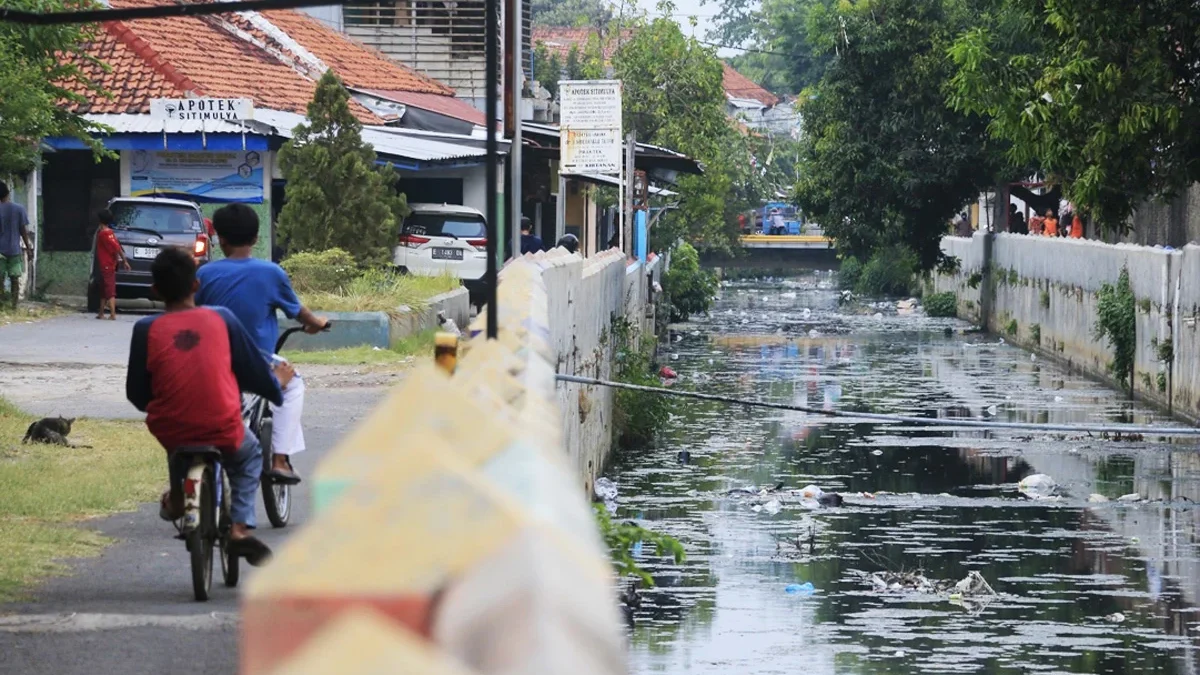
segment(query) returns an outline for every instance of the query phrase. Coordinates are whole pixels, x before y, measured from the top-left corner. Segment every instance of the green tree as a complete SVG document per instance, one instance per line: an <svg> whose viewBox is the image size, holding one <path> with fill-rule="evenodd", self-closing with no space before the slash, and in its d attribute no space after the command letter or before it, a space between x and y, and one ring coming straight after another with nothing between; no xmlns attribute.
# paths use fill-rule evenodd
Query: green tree
<svg viewBox="0 0 1200 675"><path fill-rule="evenodd" d="M287 183L287 200L280 215L279 232L294 251L322 251L338 247L350 253L362 266L387 263L398 229L398 222L408 211L405 197L395 193L396 175L390 165L376 167L376 152L361 139L361 124L351 112L348 95L341 81L330 69L320 80L307 111L308 122L295 128L293 139L284 144L279 153L280 164Z"/></svg>
<svg viewBox="0 0 1200 675"><path fill-rule="evenodd" d="M25 173L34 167L39 155L39 140L51 136L66 136L79 139L97 152L102 152L102 144L92 138L92 132L103 131L104 127L92 124L70 110L87 102L89 96L100 96L104 92L88 75L84 67L105 68L86 54L86 46L100 27L73 25L32 26L0 21L0 163L0 176ZM94 7L91 2L75 0L5 0L5 8L41 12L75 10Z"/></svg>
<svg viewBox="0 0 1200 675"><path fill-rule="evenodd" d="M958 110L990 116L989 133L1009 144L1008 155L1013 163L1035 165L1053 181L1063 184L1066 197L1109 229L1123 232L1132 209L1149 196L1168 195L1200 179L1200 103L1196 102L1200 70L1200 16L1193 3L1177 0L1130 4L1113 0L996 0L985 4L977 25L963 32L950 51L957 69L951 85L950 100Z"/></svg>
<svg viewBox="0 0 1200 675"><path fill-rule="evenodd" d="M558 81L563 78L564 70L564 64L557 51L550 50L543 43L539 42L534 47L534 76L541 86L549 92L552 97L557 98L558 92Z"/></svg>
<svg viewBox="0 0 1200 675"><path fill-rule="evenodd" d="M729 59L730 64L737 70L776 95L785 96L793 95L818 81L832 59L830 55L815 53L808 39L808 15L811 7L830 4L830 0L719 0L722 10L709 37L719 43L730 46L744 47L747 51Z"/></svg>
<svg viewBox="0 0 1200 675"><path fill-rule="evenodd" d="M695 248L685 242L679 245L672 253L670 268L664 276L663 284L670 301L670 317L672 321L686 321L692 315L707 311L716 293L717 281L714 275L700 267L698 253Z"/></svg>
<svg viewBox="0 0 1200 675"><path fill-rule="evenodd" d="M639 141L676 149L702 162L705 174L680 176L677 186L680 197L680 208L665 215L652 231L655 246L670 245L681 238L703 248L731 250L736 241L736 215L758 201L751 175L754 171L747 139L735 130L725 112L725 99L722 84L723 67L712 49L683 34L678 24L671 19L659 18L636 26L630 38L620 46L613 58L615 77L623 81L624 121L626 129L634 130Z"/></svg>
<svg viewBox="0 0 1200 675"><path fill-rule="evenodd" d="M947 50L953 37L971 20L971 13L957 0L867 0L828 7L817 4L808 7L808 35L817 56L833 57L820 82L802 96L801 112L804 122L800 176L796 191L798 203L837 240L839 250L866 260L876 251L899 245L916 253L920 269L931 269L941 258L939 243L952 216L995 179L999 154L986 142L985 119L952 111L947 105L942 91L952 72Z"/></svg>
<svg viewBox="0 0 1200 675"><path fill-rule="evenodd" d="M610 4L601 0L532 0L531 7L534 25L566 27L603 27L611 22L613 15Z"/></svg>

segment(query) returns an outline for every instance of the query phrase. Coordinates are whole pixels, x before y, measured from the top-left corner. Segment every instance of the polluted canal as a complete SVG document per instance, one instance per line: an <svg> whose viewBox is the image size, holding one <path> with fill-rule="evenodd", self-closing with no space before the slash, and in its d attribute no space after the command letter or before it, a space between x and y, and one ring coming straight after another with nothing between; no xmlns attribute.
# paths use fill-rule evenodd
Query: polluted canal
<svg viewBox="0 0 1200 675"><path fill-rule="evenodd" d="M684 400L652 446L617 452L607 474L617 485L616 514L679 538L688 556L679 566L654 557L649 546L636 551L658 585L640 592L629 640L634 673L926 673L947 672L1194 673L1198 666L1200 560L1195 546L1200 524L1200 460L1193 440L1125 439L894 425ZM842 305L828 275L777 281L728 283L708 316L675 326L659 357L680 375L675 387L762 400L850 411L1035 422L1174 424L1169 418L989 335L968 333L963 322L897 313L896 303ZM809 485L844 497L821 504L800 493Z"/></svg>

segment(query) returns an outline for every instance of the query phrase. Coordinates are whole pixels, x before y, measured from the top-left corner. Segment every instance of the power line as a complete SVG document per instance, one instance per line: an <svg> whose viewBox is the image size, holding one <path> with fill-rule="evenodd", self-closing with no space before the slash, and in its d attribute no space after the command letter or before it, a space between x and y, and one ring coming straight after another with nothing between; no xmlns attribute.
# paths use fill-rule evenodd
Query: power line
<svg viewBox="0 0 1200 675"><path fill-rule="evenodd" d="M639 391L672 396L779 410L802 412L832 418L843 418L899 424L984 429L1024 430L1043 433L1060 432L1070 432L1094 434L1117 434L1125 436L1165 436L1169 437L1200 436L1200 427L1146 427L1130 425L1100 425L1011 422L992 422L974 419L928 418L890 414L870 413L833 410L788 404L752 400L733 397L603 380L563 374L555 374L558 381Z"/></svg>
<svg viewBox="0 0 1200 675"><path fill-rule="evenodd" d="M230 2L158 5L128 8L38 13L0 7L0 21L34 25L49 25L76 24L205 15L251 11L267 11L329 5L331 0L239 0Z"/></svg>

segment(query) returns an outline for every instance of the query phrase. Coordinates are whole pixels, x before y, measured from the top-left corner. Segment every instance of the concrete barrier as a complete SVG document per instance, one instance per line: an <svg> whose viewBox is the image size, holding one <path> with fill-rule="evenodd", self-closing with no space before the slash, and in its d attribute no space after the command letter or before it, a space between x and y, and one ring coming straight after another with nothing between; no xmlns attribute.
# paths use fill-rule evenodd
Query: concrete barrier
<svg viewBox="0 0 1200 675"><path fill-rule="evenodd" d="M644 316L651 282L634 279L638 307L627 307L624 256L605 253L585 262L560 250L515 260L502 270L498 292L499 340L485 340L486 310L470 325L452 377L429 363L416 369L314 472L314 518L278 552L269 573L255 576L243 597L242 674L317 672L332 663L344 675L384 672L611 675L626 672L624 644L610 565L585 492L606 457L612 429L593 418L591 428L579 415L581 405L555 388L554 371L574 372L579 365L607 375L612 350L607 334L614 316Z"/></svg>
<svg viewBox="0 0 1200 675"><path fill-rule="evenodd" d="M335 349L362 346L373 346L385 349L395 345L407 336L440 327L436 316L441 312L448 318L453 319L458 326L466 326L470 319L469 292L464 288L459 288L430 298L426 306L418 309L403 306L394 313L378 312L316 312L335 322L336 329L322 334L289 340L288 349L294 351L310 351ZM297 326L296 322L279 315L280 331Z"/></svg>
<svg viewBox="0 0 1200 675"><path fill-rule="evenodd" d="M1098 293L1104 284L1115 284L1123 268L1128 268L1133 293L1137 297L1135 362L1132 389L1138 396L1166 407L1190 420L1200 420L1200 335L1196 334L1200 316L1200 247L1192 245L1180 249L1006 234L976 234L973 238L944 237L941 250L958 258L962 266L955 274L933 274L930 290L958 293L959 314L1009 339L1111 383L1115 380L1109 370L1113 350L1106 339L1097 339ZM1170 359L1161 361L1160 345L1172 344Z"/></svg>

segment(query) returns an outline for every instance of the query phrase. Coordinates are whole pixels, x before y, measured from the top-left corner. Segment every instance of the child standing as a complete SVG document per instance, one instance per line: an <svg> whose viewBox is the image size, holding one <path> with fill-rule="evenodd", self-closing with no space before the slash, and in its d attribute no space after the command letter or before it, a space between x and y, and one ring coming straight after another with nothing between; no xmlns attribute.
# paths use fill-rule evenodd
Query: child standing
<svg viewBox="0 0 1200 675"><path fill-rule="evenodd" d="M125 257L122 248L112 228L114 218L109 210L105 209L98 212L99 228L96 237L97 274L101 300L99 313L95 318L103 320L105 307L109 308L110 320L116 320L116 277L116 267L119 263L125 270L129 270L130 266Z"/></svg>

